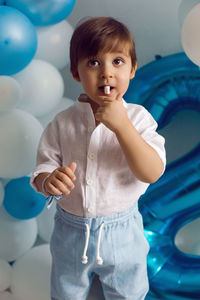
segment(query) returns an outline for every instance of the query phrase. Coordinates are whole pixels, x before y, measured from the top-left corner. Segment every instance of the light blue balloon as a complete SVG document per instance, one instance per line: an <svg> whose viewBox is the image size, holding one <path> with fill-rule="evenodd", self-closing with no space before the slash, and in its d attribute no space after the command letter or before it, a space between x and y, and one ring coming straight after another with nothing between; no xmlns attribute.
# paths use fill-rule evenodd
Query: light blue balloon
<svg viewBox="0 0 200 300"><path fill-rule="evenodd" d="M45 26L55 24L67 18L67 17L72 11L75 5L75 0L28 0L30 1L24 0L6 0L6 4L10 6L14 7L18 9L26 15L32 21L34 25L39 26Z"/></svg>
<svg viewBox="0 0 200 300"><path fill-rule="evenodd" d="M11 180L8 183L5 187L5 195L4 199L3 204L7 212L12 216L18 219L22 219L23 220L33 218L40 214L44 207L46 202L45 197L41 194L37 193L30 185L30 178L28 177L22 177L20 178Z"/></svg>
<svg viewBox="0 0 200 300"><path fill-rule="evenodd" d="M19 11L13 8L6 6L0 6L0 75L11 75L16 73L20 71L26 67L30 62L33 58L36 52L37 48L37 36L35 28L28 18L23 14Z"/></svg>
<svg viewBox="0 0 200 300"><path fill-rule="evenodd" d="M157 182L150 186L139 202L139 208L144 220L145 235L150 245L150 251L148 255L148 273L150 284L150 291L147 296L147 300L161 299L174 300L185 300L200 299L200 256L191 255L183 253L175 246L174 239L177 232L186 224L192 221L200 216L200 142L192 151L168 165L164 174ZM148 64L137 71L135 79L133 79L125 96L127 102L141 103L147 108L154 117L158 123L160 128L164 127L178 111L185 109L191 109L200 112L200 69L190 61L183 52L162 58Z"/></svg>

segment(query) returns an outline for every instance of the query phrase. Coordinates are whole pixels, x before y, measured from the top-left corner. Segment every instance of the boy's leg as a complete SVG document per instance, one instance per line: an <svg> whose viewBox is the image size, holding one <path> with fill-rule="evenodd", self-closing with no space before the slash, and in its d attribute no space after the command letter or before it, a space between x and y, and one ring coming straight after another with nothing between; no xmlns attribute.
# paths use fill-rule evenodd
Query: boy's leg
<svg viewBox="0 0 200 300"><path fill-rule="evenodd" d="M91 272L89 263L86 265L82 264L81 260L83 248L85 241L85 233L84 229L77 228L67 223L57 214L55 217L55 225L53 234L51 239L50 246L52 257L51 287L51 300L86 300L94 275Z"/></svg>
<svg viewBox="0 0 200 300"><path fill-rule="evenodd" d="M144 236L141 216L137 210L130 219L123 223L113 224L110 228L110 232L105 228L108 232L104 235L102 235L102 248L101 252L104 260L104 265L96 271L99 275L106 300L144 300L149 288L147 273L147 265L146 260L149 249L149 246Z"/></svg>
<svg viewBox="0 0 200 300"><path fill-rule="evenodd" d="M73 300L86 300L87 298L94 275L92 274L91 276L87 276L87 272L84 273L81 279L80 277L75 280L73 274L70 276L65 276L65 274L60 275L60 270L58 276L55 270L55 266L53 265L52 264L51 283L51 300ZM67 269L65 272L67 273Z"/></svg>

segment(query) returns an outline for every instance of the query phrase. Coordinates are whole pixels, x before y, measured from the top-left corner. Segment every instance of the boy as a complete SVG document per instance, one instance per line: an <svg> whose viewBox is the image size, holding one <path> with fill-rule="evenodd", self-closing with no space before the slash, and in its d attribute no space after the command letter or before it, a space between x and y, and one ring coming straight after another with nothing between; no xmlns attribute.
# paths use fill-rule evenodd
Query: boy
<svg viewBox="0 0 200 300"><path fill-rule="evenodd" d="M85 94L80 95L75 105L57 115L45 130L41 139L38 151L37 164L32 177L32 183L36 190L46 195L62 195L62 199L58 200L54 231L51 239L50 246L52 257L51 300L85 300L95 273L99 276L106 300L124 299L129 300L139 300L144 299L148 289L146 258L149 248L148 244L144 236L142 220L137 207L137 201L151 183L155 182L164 171L165 161L164 139L156 131L157 124L150 115L141 105L127 104L122 98L128 88L129 80L134 77L136 69L136 60L134 40L128 29L121 23L113 18L105 17L89 19L78 26L72 35L70 50L71 72L75 80L82 83Z"/></svg>

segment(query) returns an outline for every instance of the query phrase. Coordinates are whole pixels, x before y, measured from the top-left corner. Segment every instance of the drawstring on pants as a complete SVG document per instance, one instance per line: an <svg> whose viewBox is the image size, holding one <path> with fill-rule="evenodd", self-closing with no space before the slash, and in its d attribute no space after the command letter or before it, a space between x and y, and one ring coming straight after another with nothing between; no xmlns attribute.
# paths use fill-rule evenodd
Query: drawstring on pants
<svg viewBox="0 0 200 300"><path fill-rule="evenodd" d="M86 236L85 245L82 258L82 264L87 264L88 260L88 258L86 254L87 252L89 240L90 233L90 229L88 224L85 224L86 228Z"/></svg>
<svg viewBox="0 0 200 300"><path fill-rule="evenodd" d="M98 236L97 247L96 256L96 260L98 265L102 265L103 264L103 260L100 256L100 246L101 240L102 230L104 226L104 223L102 223L99 230Z"/></svg>
<svg viewBox="0 0 200 300"><path fill-rule="evenodd" d="M90 233L90 229L88 224L85 224L86 228L86 236L84 249L82 257L82 264L87 264L88 261L87 252L89 241ZM104 226L104 223L102 223L99 230L97 244L96 256L96 260L98 265L102 265L103 264L103 260L100 255L100 248L101 240L102 230Z"/></svg>

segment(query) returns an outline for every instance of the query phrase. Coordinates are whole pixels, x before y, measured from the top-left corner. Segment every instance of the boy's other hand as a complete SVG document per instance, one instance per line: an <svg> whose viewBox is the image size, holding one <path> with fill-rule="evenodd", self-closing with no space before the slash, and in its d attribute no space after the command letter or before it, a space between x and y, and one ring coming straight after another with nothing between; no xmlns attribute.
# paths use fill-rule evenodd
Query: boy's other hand
<svg viewBox="0 0 200 300"><path fill-rule="evenodd" d="M116 132L121 129L123 129L128 119L127 111L126 110L123 104L122 95L123 94L119 94L114 98L110 96L104 96L102 100L102 103L97 110L96 114L95 115L95 119L100 122L101 122L111 130L114 132Z"/></svg>
<svg viewBox="0 0 200 300"><path fill-rule="evenodd" d="M76 178L75 173L74 175L77 165L74 161L68 166L63 166L56 169L52 172L45 182L45 191L53 195L60 195L64 194L65 195L69 195L71 191L74 187L74 182Z"/></svg>

